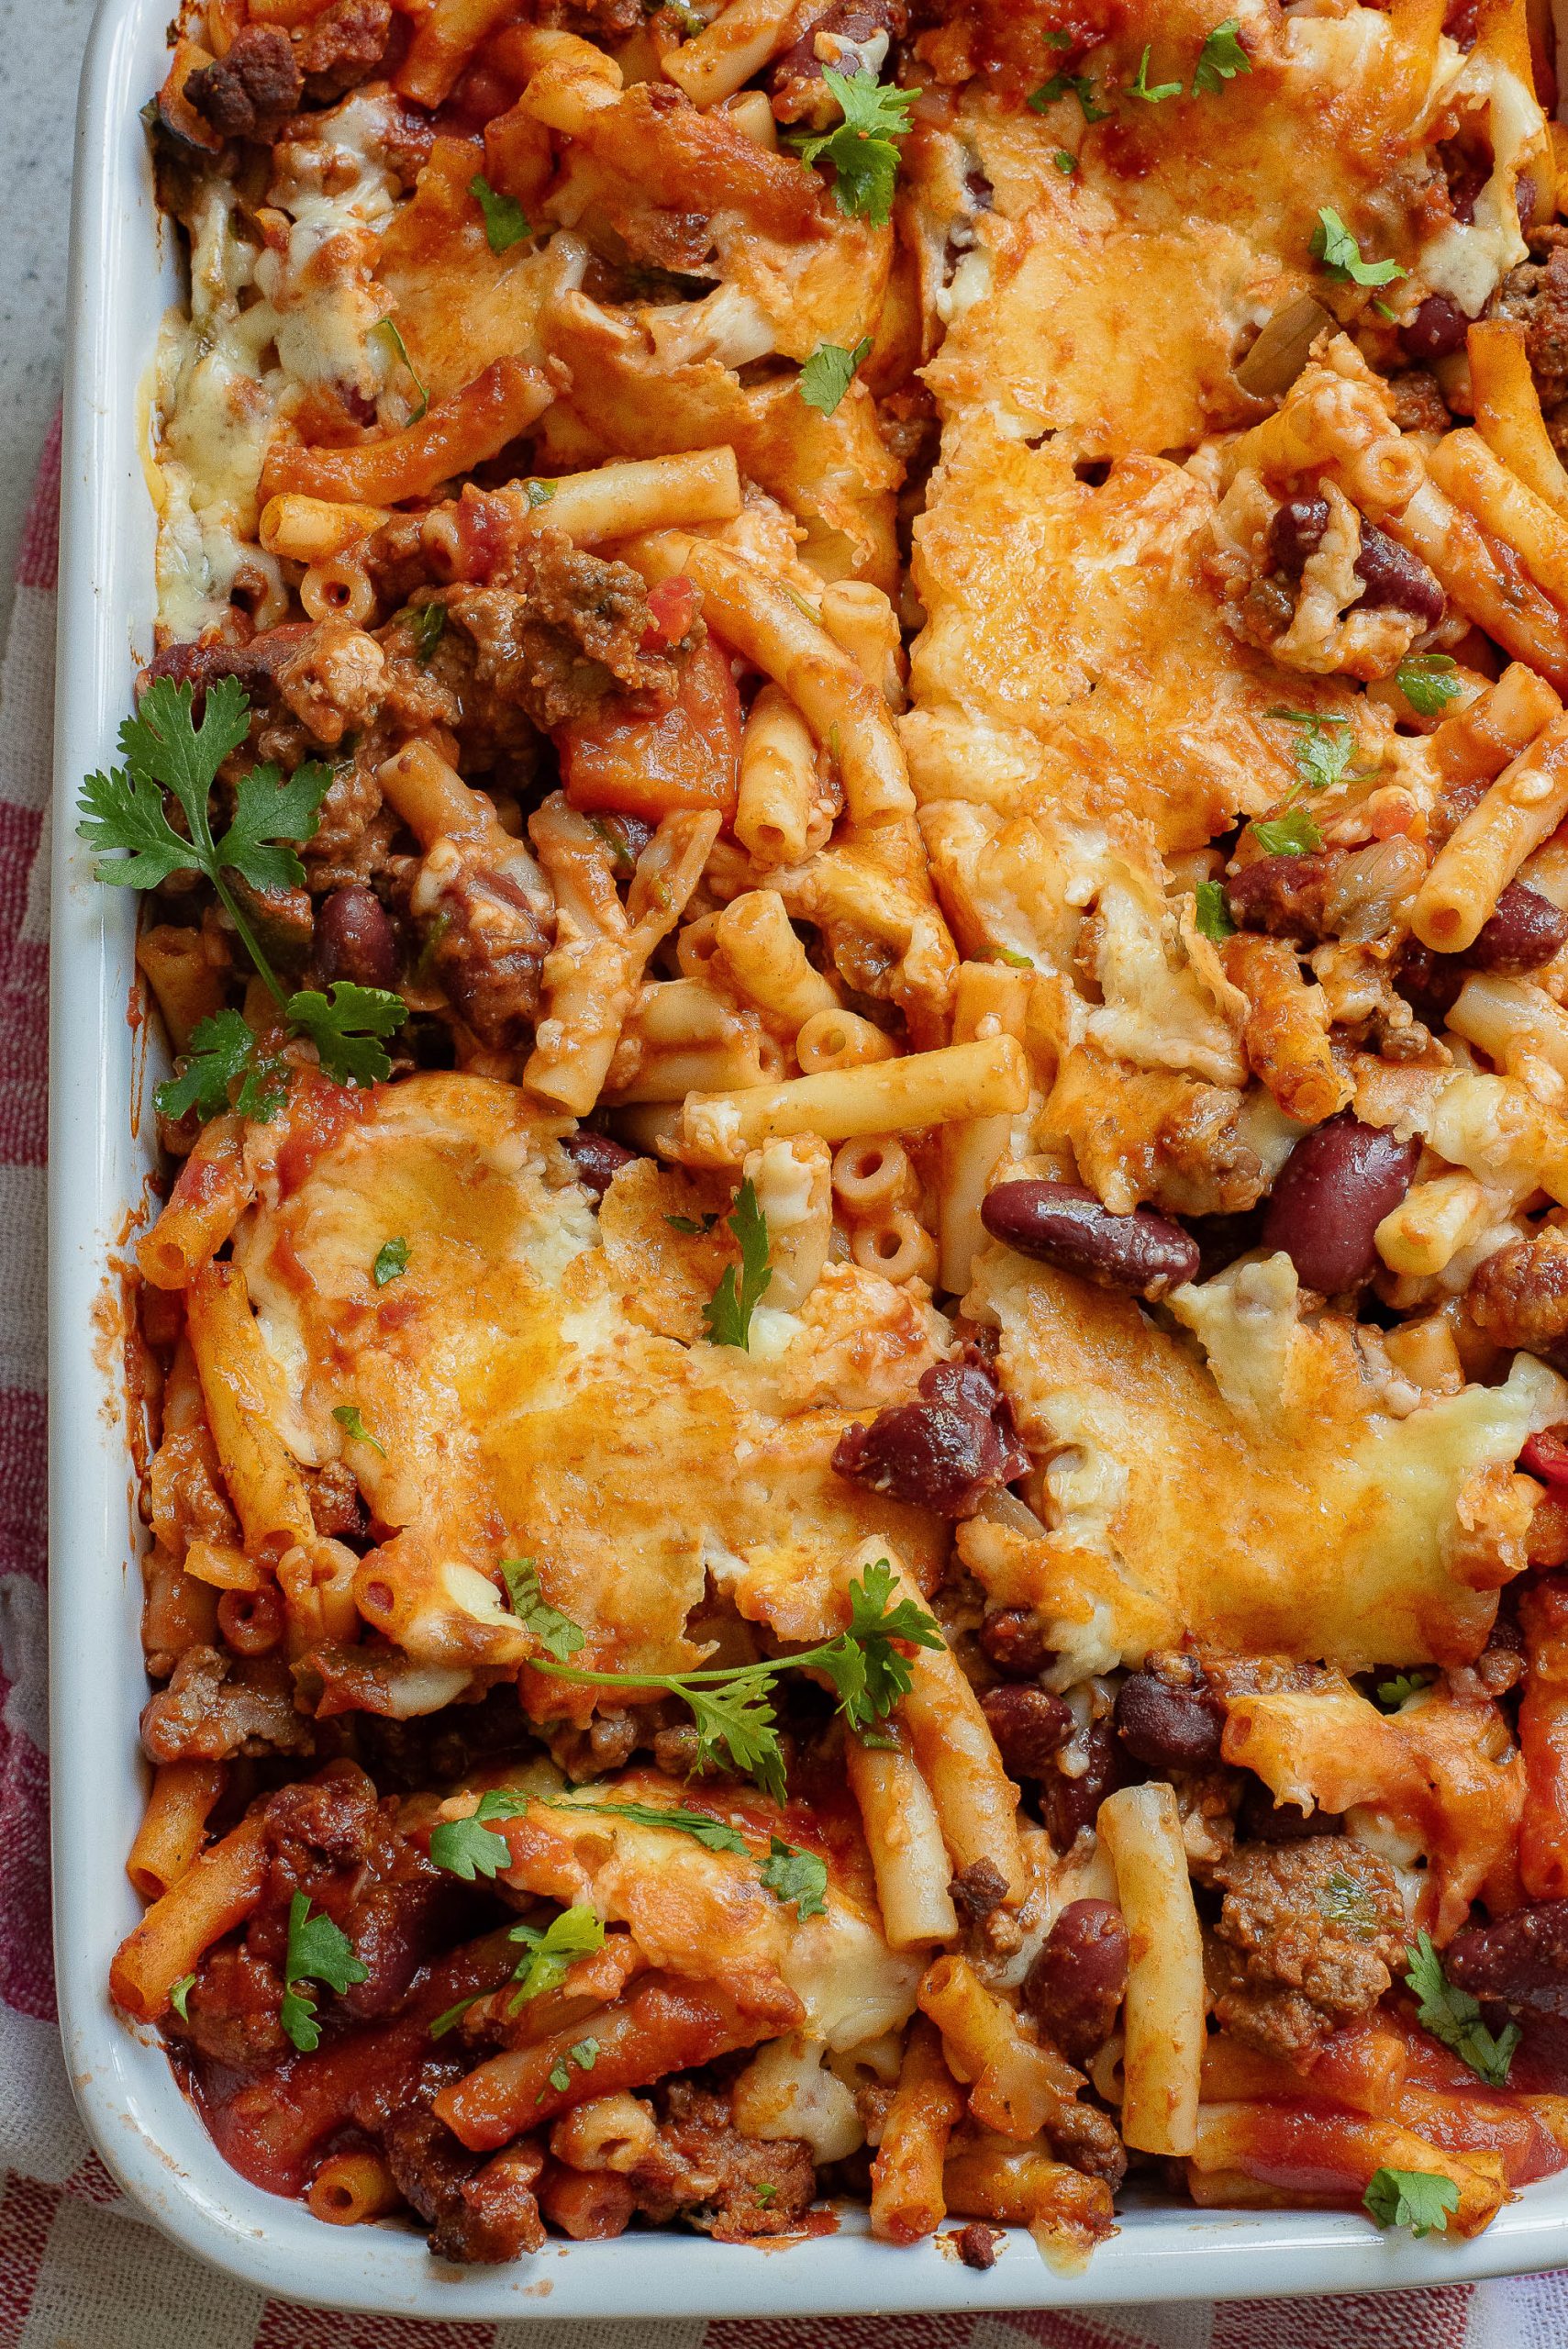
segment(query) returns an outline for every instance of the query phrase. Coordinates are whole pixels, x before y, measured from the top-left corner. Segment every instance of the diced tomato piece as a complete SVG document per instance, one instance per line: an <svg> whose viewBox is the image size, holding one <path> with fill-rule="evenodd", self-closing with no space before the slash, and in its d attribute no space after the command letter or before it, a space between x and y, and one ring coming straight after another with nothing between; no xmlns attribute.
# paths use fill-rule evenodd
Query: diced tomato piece
<svg viewBox="0 0 1568 2349"><path fill-rule="evenodd" d="M640 646L645 651L677 643L689 634L698 611L699 596L694 583L683 573L656 584L647 597L649 622Z"/></svg>
<svg viewBox="0 0 1568 2349"><path fill-rule="evenodd" d="M1518 1456L1518 1465L1527 1472L1539 1477L1551 1486L1568 1486L1568 1424L1549 1429L1530 1436L1526 1442Z"/></svg>
<svg viewBox="0 0 1568 2349"><path fill-rule="evenodd" d="M617 694L556 732L568 804L584 812L614 812L635 816L653 824L673 811L718 809L727 822L733 815L739 794L740 706L726 651L709 635L683 663L675 699L661 709L651 695Z"/></svg>

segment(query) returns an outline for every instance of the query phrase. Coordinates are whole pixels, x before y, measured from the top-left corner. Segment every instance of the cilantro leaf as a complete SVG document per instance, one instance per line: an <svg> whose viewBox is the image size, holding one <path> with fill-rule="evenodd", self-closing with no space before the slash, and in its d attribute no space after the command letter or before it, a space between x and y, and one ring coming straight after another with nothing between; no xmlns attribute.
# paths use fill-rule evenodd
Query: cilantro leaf
<svg viewBox="0 0 1568 2349"><path fill-rule="evenodd" d="M1150 86L1146 81L1151 50L1151 43L1144 47L1140 60L1137 78L1130 86L1129 94L1153 105L1181 95L1184 85L1179 80Z"/></svg>
<svg viewBox="0 0 1568 2349"><path fill-rule="evenodd" d="M1230 913L1227 892L1223 882L1207 879L1196 884L1195 922L1199 934L1216 943L1219 943L1235 932L1237 926Z"/></svg>
<svg viewBox="0 0 1568 2349"><path fill-rule="evenodd" d="M589 1908L575 1905L561 1912L544 1932L523 1923L512 1929L508 1938L525 1947L513 1977L517 1985L507 2010L515 2014L523 2004L560 1987L575 1958L596 1952L604 1944L604 1926Z"/></svg>
<svg viewBox="0 0 1568 2349"><path fill-rule="evenodd" d="M1093 80L1089 77L1063 72L1056 74L1029 96L1027 103L1031 110L1043 114L1051 105L1071 93L1076 97L1086 127L1109 118L1110 110L1095 104Z"/></svg>
<svg viewBox="0 0 1568 2349"><path fill-rule="evenodd" d="M794 141L804 162L813 164L824 154L835 170L834 195L840 213L866 217L875 228L888 224L900 158L895 140L908 133L910 106L922 93L879 83L873 73L842 74L831 66L824 66L821 79L842 110L843 122L825 134L797 135Z"/></svg>
<svg viewBox="0 0 1568 2349"><path fill-rule="evenodd" d="M1300 729L1293 748L1297 789L1321 790L1343 781L1357 750L1349 718L1275 707L1266 713Z"/></svg>
<svg viewBox="0 0 1568 2349"><path fill-rule="evenodd" d="M1404 1980L1418 1999L1418 2020L1421 2026L1454 2052L1491 2087L1505 2086L1514 2053L1523 2034L1512 2021L1496 2037L1483 2023L1479 2003L1470 1993L1449 1982L1429 1934L1422 1931L1406 1953L1411 1966Z"/></svg>
<svg viewBox="0 0 1568 2349"><path fill-rule="evenodd" d="M521 1816L528 1808L528 1796L503 1788L483 1793L473 1814L461 1820L441 1821L430 1831L429 1855L437 1865L470 1883L479 1875L493 1880L502 1868L510 1865L510 1849L505 1838L491 1831L488 1821Z"/></svg>
<svg viewBox="0 0 1568 2349"><path fill-rule="evenodd" d="M1364 286L1383 285L1407 275L1406 270L1391 259L1369 263L1362 257L1359 244L1338 213L1329 206L1318 207L1318 227L1313 233L1309 249L1330 278Z"/></svg>
<svg viewBox="0 0 1568 2349"><path fill-rule="evenodd" d="M373 1283L379 1289L406 1272L410 1255L409 1242L400 1236L389 1239L377 1252L372 1270Z"/></svg>
<svg viewBox="0 0 1568 2349"><path fill-rule="evenodd" d="M1306 809L1296 809L1272 820L1253 823L1251 830L1265 854L1298 855L1313 852L1322 847L1322 834Z"/></svg>
<svg viewBox="0 0 1568 2349"><path fill-rule="evenodd" d="M415 657L418 667L428 666L445 630L447 617L447 605L438 597L421 605L406 607L396 617L406 624L414 641Z"/></svg>
<svg viewBox="0 0 1568 2349"><path fill-rule="evenodd" d="M1067 150L1058 150L1053 152L1052 160L1058 169L1064 174L1069 174L1076 171L1078 158Z"/></svg>
<svg viewBox="0 0 1568 2349"><path fill-rule="evenodd" d="M544 1599L533 1560L501 1560L500 1570L506 1586L509 1607L521 1623L537 1637L550 1656L562 1663L583 1647L586 1636L576 1623Z"/></svg>
<svg viewBox="0 0 1568 2349"><path fill-rule="evenodd" d="M482 174L477 174L470 181L470 192L479 205L484 216L487 243L493 253L499 255L530 236L532 231L519 204L510 195L497 193Z"/></svg>
<svg viewBox="0 0 1568 2349"><path fill-rule="evenodd" d="M79 834L95 849L124 852L95 863L98 880L144 889L159 885L175 871L195 869L212 876L215 862L207 797L223 760L244 742L249 730L249 699L236 679L223 677L208 688L200 727L192 723L193 688L161 678L149 687L135 716L121 722L118 740L124 767L87 777L81 793ZM164 794L172 794L185 818L189 837L182 837L169 822Z"/></svg>
<svg viewBox="0 0 1568 2349"><path fill-rule="evenodd" d="M407 1008L400 996L384 989L365 987L345 980L331 984L330 996L313 989L295 993L285 1005L288 1020L316 1045L324 1073L339 1083L367 1086L390 1075L392 1061L378 1040L395 1032L407 1018Z"/></svg>
<svg viewBox="0 0 1568 2349"><path fill-rule="evenodd" d="M562 1807L613 1818L621 1816L635 1825L674 1830L688 1835L706 1849L743 1856L751 1850L743 1835L725 1822L682 1808L631 1802L606 1802L571 1799Z"/></svg>
<svg viewBox="0 0 1568 2349"><path fill-rule="evenodd" d="M1398 1675L1376 1684L1375 1693L1378 1703L1388 1709L1396 1709L1411 1698L1431 1685L1427 1676L1419 1673L1411 1675Z"/></svg>
<svg viewBox="0 0 1568 2349"><path fill-rule="evenodd" d="M833 414L841 401L855 373L872 350L872 337L866 336L852 350L827 343L819 344L802 367L796 384L805 402L826 417Z"/></svg>
<svg viewBox="0 0 1568 2349"><path fill-rule="evenodd" d="M1212 30L1206 39L1194 71L1192 88L1195 95L1217 93L1229 79L1252 72L1251 63L1239 39L1240 18L1229 17Z"/></svg>
<svg viewBox="0 0 1568 2349"><path fill-rule="evenodd" d="M778 1740L771 1695L774 1675L768 1666L746 1667L718 1691L688 1683L676 1689L691 1709L698 1741L697 1766L726 1758L740 1774L751 1776L782 1803L786 1793L783 1752Z"/></svg>
<svg viewBox="0 0 1568 2349"><path fill-rule="evenodd" d="M187 2004L189 1994L196 1980L195 1972L191 1972L181 1977L170 1988L170 2003L182 2021L189 2021Z"/></svg>
<svg viewBox="0 0 1568 2349"><path fill-rule="evenodd" d="M313 1996L295 1991L295 1984L306 1979L317 1981L339 1994L368 1977L368 1967L358 1958L346 1934L327 1916L309 1916L310 1901L304 1892L295 1892L291 1902L284 1974L284 1992L279 2017L285 2033L301 2052L313 2052L319 2043L319 2027Z"/></svg>
<svg viewBox="0 0 1568 2349"><path fill-rule="evenodd" d="M384 1459L387 1455L384 1447L364 1426L359 1407L354 1404L345 1404L333 1408L331 1415L343 1430L348 1438L369 1444Z"/></svg>
<svg viewBox="0 0 1568 2349"><path fill-rule="evenodd" d="M238 785L233 821L215 846L214 856L220 866L236 870L254 889L263 892L298 888L305 883L305 867L290 842L308 841L317 829L319 807L331 783L331 771L323 762L306 762L284 780L272 763L250 769Z"/></svg>
<svg viewBox="0 0 1568 2349"><path fill-rule="evenodd" d="M826 1911L827 1864L818 1856L791 1846L775 1835L771 1839L770 1853L761 1870L762 1886L784 1906L795 1902L797 1919L803 1922Z"/></svg>
<svg viewBox="0 0 1568 2349"><path fill-rule="evenodd" d="M700 1219L680 1215L665 1215L663 1219L668 1225L683 1234L703 1236L711 1232L719 1219L717 1210L704 1213Z"/></svg>
<svg viewBox="0 0 1568 2349"><path fill-rule="evenodd" d="M409 425L419 423L425 417L429 407L428 389L415 372L403 335L391 316L383 316L370 331L382 335L412 380L418 396L417 404L409 416Z"/></svg>
<svg viewBox="0 0 1568 2349"><path fill-rule="evenodd" d="M1457 663L1451 656L1441 654L1425 654L1407 658L1399 663L1395 673L1395 681L1411 707L1423 717L1440 717L1447 704L1462 694L1464 686L1455 674Z"/></svg>
<svg viewBox="0 0 1568 2349"><path fill-rule="evenodd" d="M842 1709L852 1729L882 1720L912 1685L911 1664L893 1643L896 1639L928 1649L940 1649L945 1644L934 1619L907 1597L890 1608L887 1602L895 1585L894 1572L885 1558L867 1567L862 1581L850 1583L851 1621L850 1630L820 1653L818 1659L840 1694Z"/></svg>
<svg viewBox="0 0 1568 2349"><path fill-rule="evenodd" d="M1417 2238L1433 2232L1447 2232L1448 2215L1458 2208L1459 2189L1451 2179L1441 2174L1403 2171L1383 2166L1374 2173L1363 2194L1363 2206L1380 2227L1407 2226Z"/></svg>
<svg viewBox="0 0 1568 2349"><path fill-rule="evenodd" d="M191 1034L191 1049L179 1074L158 1087L153 1099L160 1114L171 1119L180 1119L194 1109L204 1121L236 1107L242 1115L260 1123L268 1123L287 1097L287 1064L278 1056L260 1054L256 1037L238 1009L228 1008L200 1021Z"/></svg>
<svg viewBox="0 0 1568 2349"><path fill-rule="evenodd" d="M737 1346L748 1351L751 1317L773 1278L768 1258L768 1231L766 1219L758 1203L754 1186L749 1177L741 1185L727 1223L741 1249L741 1267L728 1266L704 1312L705 1334L713 1343Z"/></svg>
<svg viewBox="0 0 1568 2349"><path fill-rule="evenodd" d="M581 2041L573 2044L568 2053L570 2059L583 2072L592 2071L599 2052L599 2043L592 2037L586 2037Z"/></svg>

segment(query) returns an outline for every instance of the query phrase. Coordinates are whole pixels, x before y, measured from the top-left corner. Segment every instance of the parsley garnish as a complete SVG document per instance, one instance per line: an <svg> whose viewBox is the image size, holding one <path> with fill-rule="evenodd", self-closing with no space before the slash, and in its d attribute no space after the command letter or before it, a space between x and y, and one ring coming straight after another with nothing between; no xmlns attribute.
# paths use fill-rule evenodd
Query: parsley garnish
<svg viewBox="0 0 1568 2349"><path fill-rule="evenodd" d="M1031 110L1041 113L1070 92L1076 96L1086 126L1109 118L1109 109L1098 106L1095 102L1094 84L1090 77L1058 72L1029 96L1027 103Z"/></svg>
<svg viewBox="0 0 1568 2349"><path fill-rule="evenodd" d="M741 1250L741 1267L728 1266L704 1312L705 1334L712 1342L748 1349L752 1313L771 1283L772 1270L768 1261L768 1230L765 1217L758 1204L754 1186L749 1177L740 1186L732 1212L726 1219Z"/></svg>
<svg viewBox="0 0 1568 2349"><path fill-rule="evenodd" d="M820 343L801 369L796 384L805 402L826 417L833 414L844 396L855 373L872 349L872 337L866 336L852 350L827 343Z"/></svg>
<svg viewBox="0 0 1568 2349"><path fill-rule="evenodd" d="M771 1838L770 1853L761 1870L762 1886L784 1906L795 1902L797 1919L803 1922L826 1911L827 1865L819 1856L791 1846L775 1835Z"/></svg>
<svg viewBox="0 0 1568 2349"><path fill-rule="evenodd" d="M1403 1978L1418 2001L1418 2019L1422 2027L1455 2053L1490 2087L1500 2087L1507 2083L1512 2057L1522 2035L1518 2026L1510 2021L1496 2037L1480 2020L1480 2004L1471 1994L1448 1981L1429 1934L1421 1931L1414 1947L1406 1949L1411 1970Z"/></svg>
<svg viewBox="0 0 1568 2349"><path fill-rule="evenodd" d="M1378 1703L1390 1710L1397 1709L1411 1698L1431 1685L1426 1675L1399 1675L1376 1684L1375 1693Z"/></svg>
<svg viewBox="0 0 1568 2349"><path fill-rule="evenodd" d="M1052 160L1058 169L1065 174L1073 173L1077 168L1077 157L1068 150L1061 150L1054 151Z"/></svg>
<svg viewBox="0 0 1568 2349"><path fill-rule="evenodd" d="M406 622L414 640L415 656L418 666L427 667L444 632L447 618L446 605L437 597L420 606L406 607L399 617Z"/></svg>
<svg viewBox="0 0 1568 2349"><path fill-rule="evenodd" d="M1153 105L1181 95L1184 85L1179 80L1150 86L1146 81L1151 50L1151 43L1144 47L1140 60L1137 78L1130 86L1129 94Z"/></svg>
<svg viewBox="0 0 1568 2349"><path fill-rule="evenodd" d="M98 880L143 891L158 887L177 872L195 870L210 883L284 1019L316 1043L324 1072L338 1081L368 1085L390 1074L390 1058L365 1034L388 1035L407 1017L402 999L390 992L335 982L330 998L316 990L285 995L225 875L232 872L259 893L299 888L306 876L295 845L313 837L331 774L321 762L306 763L285 780L272 763L249 769L236 787L232 822L219 837L214 835L208 797L222 763L247 740L250 701L236 680L223 677L208 687L201 725L194 725L192 686L158 679L118 730L123 766L87 777L81 795L79 835L97 852L94 871ZM235 1074L242 1074L243 1042L225 1014L222 1033L199 1049L234 1056ZM192 1106L217 1097L219 1067L205 1066L191 1094ZM253 1106L264 1102L277 1068L257 1067ZM170 823L165 795L172 796L186 819L184 836ZM183 1078L168 1097L184 1099Z"/></svg>
<svg viewBox="0 0 1568 2349"><path fill-rule="evenodd" d="M1300 729L1292 751L1297 774L1296 789L1321 790L1343 781L1357 746L1349 718L1274 707L1266 714Z"/></svg>
<svg viewBox="0 0 1568 2349"><path fill-rule="evenodd" d="M827 133L795 137L795 142L804 162L813 164L824 154L835 168L834 194L840 213L865 216L875 228L888 224L900 158L894 140L908 133L909 107L921 92L880 84L870 72L847 76L826 65L821 78L844 114L842 123Z"/></svg>
<svg viewBox="0 0 1568 2349"><path fill-rule="evenodd" d="M1406 270L1391 259L1371 263L1363 260L1358 242L1336 211L1325 206L1318 210L1319 228L1312 234L1310 250L1331 278L1362 286L1383 285L1407 275Z"/></svg>
<svg viewBox="0 0 1568 2349"><path fill-rule="evenodd" d="M1253 823L1251 828L1254 837L1266 854L1298 855L1314 852L1322 846L1322 835L1309 814L1305 809L1296 809L1276 819Z"/></svg>
<svg viewBox="0 0 1568 2349"><path fill-rule="evenodd" d="M200 1021L191 1035L191 1054L184 1056L181 1073L158 1087L153 1097L160 1115L179 1120L194 1108L204 1122L234 1108L241 1116L260 1123L269 1122L287 1098L287 1063L279 1056L261 1053L257 1038L239 1010L229 1007Z"/></svg>
<svg viewBox="0 0 1568 2349"><path fill-rule="evenodd" d="M418 402L407 419L410 425L419 423L427 414L429 405L428 390L414 369L403 335L391 316L384 316L371 331L383 333L411 379L418 395Z"/></svg>
<svg viewBox="0 0 1568 2349"><path fill-rule="evenodd" d="M573 1963L581 1956L596 1953L604 1943L605 1928L590 1908L576 1905L561 1912L544 1932L524 1923L511 1929L508 1938L525 1948L513 1977L517 1987L507 2009L514 2014L525 2003L561 1987Z"/></svg>
<svg viewBox="0 0 1568 2349"><path fill-rule="evenodd" d="M1463 693L1463 685L1455 674L1457 663L1451 656L1441 654L1425 654L1407 658L1399 663L1395 673L1395 681L1412 708L1424 717L1440 717L1448 703Z"/></svg>
<svg viewBox="0 0 1568 2349"><path fill-rule="evenodd" d="M527 1810L528 1797L502 1787L481 1794L474 1813L461 1820L441 1821L430 1831L429 1855L437 1865L470 1883L479 1875L492 1880L510 1861L510 1849L505 1838L491 1831L488 1821L521 1816Z"/></svg>
<svg viewBox="0 0 1568 2349"><path fill-rule="evenodd" d="M1231 77L1252 72L1250 60L1239 39L1240 18L1230 17L1207 35L1194 71L1192 87L1195 95L1217 93Z"/></svg>
<svg viewBox="0 0 1568 2349"><path fill-rule="evenodd" d="M1402 2171L1383 2166L1374 2173L1363 2193L1363 2205L1379 2227L1407 2226L1418 2238L1433 2232L1447 2232L1448 2215L1458 2208L1459 2191L1453 2180L1440 2174Z"/></svg>
<svg viewBox="0 0 1568 2349"><path fill-rule="evenodd" d="M571 2087L571 2074L569 2065L573 2065L581 2071L586 2073L592 2069L599 2051L598 2043L592 2037L573 2044L552 2066L548 2076L549 2087L562 2094ZM544 2102L545 2092L541 2091L535 2100L537 2104Z"/></svg>
<svg viewBox="0 0 1568 2349"><path fill-rule="evenodd" d="M668 1225L683 1234L703 1236L711 1232L719 1219L717 1210L705 1212L700 1219L679 1215L666 1214L663 1219Z"/></svg>
<svg viewBox="0 0 1568 2349"><path fill-rule="evenodd" d="M1199 934L1217 944L1235 933L1237 925L1231 916L1225 886L1220 881L1206 880L1196 884L1195 920Z"/></svg>
<svg viewBox="0 0 1568 2349"><path fill-rule="evenodd" d="M583 1647L585 1636L580 1627L544 1599L533 1560L503 1560L499 1563L512 1611L522 1624L536 1636L550 1656L562 1663Z"/></svg>
<svg viewBox="0 0 1568 2349"><path fill-rule="evenodd" d="M409 1242L403 1237L395 1237L386 1241L377 1253L373 1264L373 1279L376 1287L383 1287L406 1272L410 1254Z"/></svg>
<svg viewBox="0 0 1568 2349"><path fill-rule="evenodd" d="M477 174L470 181L470 192L479 205L484 215L486 239L492 252L499 255L530 236L532 231L519 204L510 195L497 193L482 174Z"/></svg>
<svg viewBox="0 0 1568 2349"><path fill-rule="evenodd" d="M339 1994L368 1978L368 1968L357 1956L346 1934L327 1916L309 1917L309 1898L302 1892L295 1892L290 1908L280 2021L287 2036L300 2052L314 2052L320 2041L314 1995L296 1991L295 1984L307 1979L321 1982Z"/></svg>
<svg viewBox="0 0 1568 2349"><path fill-rule="evenodd" d="M194 1971L181 1977L170 1988L170 2003L182 2021L189 2021L187 2007L189 1994L197 1978Z"/></svg>
<svg viewBox="0 0 1568 2349"><path fill-rule="evenodd" d="M895 1577L886 1559L867 1567L863 1581L850 1583L851 1628L835 1639L788 1656L732 1667L717 1667L682 1674L636 1674L583 1669L536 1658L531 1669L581 1685L659 1688L679 1697L692 1713L698 1742L697 1766L721 1757L782 1801L786 1795L783 1754L775 1729L772 1693L781 1672L806 1668L825 1674L839 1698L839 1709L853 1732L871 1731L912 1685L911 1665L895 1641L934 1650L943 1646L942 1635L932 1618L908 1598L889 1606Z"/></svg>
<svg viewBox="0 0 1568 2349"><path fill-rule="evenodd" d="M331 1415L350 1439L369 1444L384 1459L386 1454L384 1447L364 1426L359 1407L354 1404L345 1404L333 1408Z"/></svg>

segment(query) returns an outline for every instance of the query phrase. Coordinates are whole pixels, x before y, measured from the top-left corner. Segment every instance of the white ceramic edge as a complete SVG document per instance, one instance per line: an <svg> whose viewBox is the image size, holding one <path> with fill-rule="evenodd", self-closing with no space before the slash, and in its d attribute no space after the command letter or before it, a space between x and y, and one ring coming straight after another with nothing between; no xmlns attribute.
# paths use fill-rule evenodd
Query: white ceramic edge
<svg viewBox="0 0 1568 2349"><path fill-rule="evenodd" d="M533 2260L464 2273L432 2264L420 2238L395 2227L328 2230L299 2206L260 2193L226 2166L183 2096L160 2047L115 2018L104 1989L112 1951L139 1909L122 1869L143 1796L136 1723L145 1692L137 1640L138 1577L119 1365L105 1338L106 1265L123 1239L127 1205L141 1196L146 1158L131 1137L134 1038L127 1023L134 909L129 895L95 885L72 826L78 779L109 756L150 613L151 521L136 445L139 387L169 284L138 110L156 80L167 0L101 0L82 77L70 281L72 327L65 403L56 734L50 1148L51 1721L56 1954L65 2057L83 2118L108 2166L145 2214L186 2249L267 2293L354 2310L446 2319L767 2317L1058 2306L1392 2289L1450 2283L1552 2265L1568 2255L1568 2176L1528 2190L1478 2241L1415 2243L1346 2216L1135 2208L1079 2277L1057 2276L1018 2232L990 2274L970 2271L933 2243L900 2251L871 2242L853 2213L835 2234L768 2253L684 2234L636 2234L606 2244L551 2244Z"/></svg>

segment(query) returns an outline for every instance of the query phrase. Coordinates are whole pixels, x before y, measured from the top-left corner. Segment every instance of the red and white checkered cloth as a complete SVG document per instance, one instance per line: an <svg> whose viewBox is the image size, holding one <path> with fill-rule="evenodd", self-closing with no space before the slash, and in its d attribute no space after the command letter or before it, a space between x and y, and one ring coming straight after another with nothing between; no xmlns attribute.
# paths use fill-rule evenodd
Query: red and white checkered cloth
<svg viewBox="0 0 1568 2349"><path fill-rule="evenodd" d="M1026 2341L1051 2349L1568 2349L1568 2272L1382 2298L1110 2309L1095 2315L1050 2313L740 2322L444 2323L324 2314L272 2299L194 2261L138 2218L90 2146L72 2102L57 2036L50 1943L46 1663L44 1252L48 848L60 457L58 425L47 442L19 555L15 609L0 676L0 2349L1021 2349Z"/></svg>

